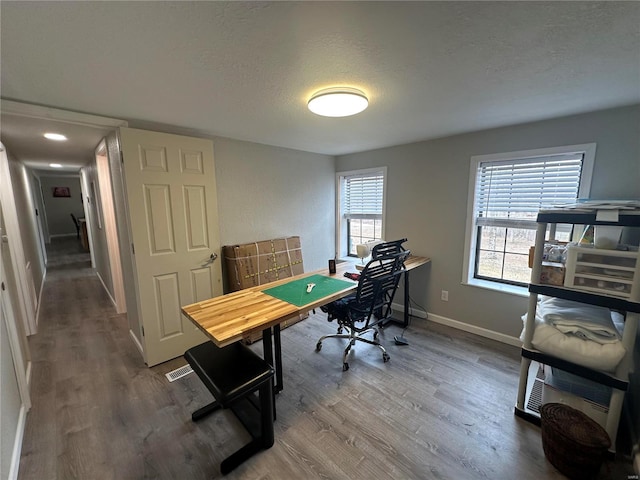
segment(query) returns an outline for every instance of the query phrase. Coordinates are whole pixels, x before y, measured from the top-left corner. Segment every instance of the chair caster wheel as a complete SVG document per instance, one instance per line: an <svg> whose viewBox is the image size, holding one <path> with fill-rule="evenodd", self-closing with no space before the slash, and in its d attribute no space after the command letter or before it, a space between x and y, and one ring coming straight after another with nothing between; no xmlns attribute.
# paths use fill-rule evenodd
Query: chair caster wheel
<svg viewBox="0 0 640 480"><path fill-rule="evenodd" d="M345 362L344 364L343 362L343 371L348 371L349 369L349 364Z"/></svg>
<svg viewBox="0 0 640 480"><path fill-rule="evenodd" d="M321 350L322 346L322 342L318 342L316 345L316 352L322 351Z"/></svg>
<svg viewBox="0 0 640 480"><path fill-rule="evenodd" d="M376 341L378 340L379 335L377 331L375 331L373 335L373 340Z"/></svg>
<svg viewBox="0 0 640 480"><path fill-rule="evenodd" d="M386 353L384 353L383 356L383 362L385 363L389 361L390 360L390 356Z"/></svg>
<svg viewBox="0 0 640 480"><path fill-rule="evenodd" d="M343 328L341 327L340 326L337 330L337 334L342 334L343 332Z"/></svg>

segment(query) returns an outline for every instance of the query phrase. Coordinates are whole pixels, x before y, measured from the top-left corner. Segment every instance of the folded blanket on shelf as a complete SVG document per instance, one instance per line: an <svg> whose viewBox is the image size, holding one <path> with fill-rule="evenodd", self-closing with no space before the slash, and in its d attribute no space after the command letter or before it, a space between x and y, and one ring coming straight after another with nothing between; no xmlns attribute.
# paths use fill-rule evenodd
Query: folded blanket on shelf
<svg viewBox="0 0 640 480"><path fill-rule="evenodd" d="M603 344L609 344L619 342L621 337L612 320L610 309L557 298L542 296L539 302L536 314L542 321L553 326L563 333L574 335L584 340L588 340Z"/></svg>
<svg viewBox="0 0 640 480"><path fill-rule="evenodd" d="M624 319L622 315L605 308L549 297L541 296L536 310L535 327L532 344L537 350L586 367L609 372L613 372L625 355L626 351L620 340ZM525 326L527 316L523 315L522 319ZM524 327L520 339L524 339L525 331Z"/></svg>
<svg viewBox="0 0 640 480"><path fill-rule="evenodd" d="M625 355L626 351L621 341L608 344L602 344L580 338L576 336L564 334L556 328L537 317L532 342L534 348L544 353L590 368L607 372L613 372ZM520 339L524 340L524 328ZM522 321L527 321L524 315Z"/></svg>

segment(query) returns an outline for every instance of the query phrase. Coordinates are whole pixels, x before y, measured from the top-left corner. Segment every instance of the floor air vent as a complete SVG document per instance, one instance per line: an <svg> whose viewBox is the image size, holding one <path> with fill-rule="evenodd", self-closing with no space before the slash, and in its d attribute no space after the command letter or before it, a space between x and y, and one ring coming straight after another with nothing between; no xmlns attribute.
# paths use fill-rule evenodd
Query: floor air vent
<svg viewBox="0 0 640 480"><path fill-rule="evenodd" d="M527 405L527 408L539 414L539 409L542 404L542 391L545 378L544 373L542 367L540 367L536 376Z"/></svg>
<svg viewBox="0 0 640 480"><path fill-rule="evenodd" d="M193 371L190 365L186 365L184 366L179 368L165 374L169 382L172 382L181 378L191 373L193 373Z"/></svg>

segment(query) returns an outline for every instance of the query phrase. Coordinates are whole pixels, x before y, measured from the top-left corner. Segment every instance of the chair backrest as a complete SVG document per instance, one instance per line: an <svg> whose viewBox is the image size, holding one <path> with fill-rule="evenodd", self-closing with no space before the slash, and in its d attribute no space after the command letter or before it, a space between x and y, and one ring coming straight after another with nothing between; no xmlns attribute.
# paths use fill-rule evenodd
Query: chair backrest
<svg viewBox="0 0 640 480"><path fill-rule="evenodd" d="M398 253L406 251L407 250L401 245L408 240L406 238L398 240L389 241L378 244L374 246L372 250L371 255L373 259L382 256Z"/></svg>
<svg viewBox="0 0 640 480"><path fill-rule="evenodd" d="M411 252L404 250L374 258L364 267L361 273L354 301L349 303L350 315L352 322L364 322L364 324L356 327L357 330L367 329L376 317L375 324L388 317L391 312L391 304L399 283L400 278L404 271L404 262Z"/></svg>
<svg viewBox="0 0 640 480"><path fill-rule="evenodd" d="M73 213L70 214L75 226L77 227L75 228L79 228L79 223L77 219Z"/></svg>

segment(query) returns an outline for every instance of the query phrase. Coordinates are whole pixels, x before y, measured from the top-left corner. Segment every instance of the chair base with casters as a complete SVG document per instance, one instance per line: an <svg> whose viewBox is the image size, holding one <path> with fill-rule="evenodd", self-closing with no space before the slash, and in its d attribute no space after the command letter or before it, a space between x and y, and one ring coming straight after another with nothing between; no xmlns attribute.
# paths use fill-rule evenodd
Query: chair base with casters
<svg viewBox="0 0 640 480"><path fill-rule="evenodd" d="M390 357L383 346L378 342L379 330L390 315L392 302L401 276L404 272L404 262L410 252L406 250L401 250L395 245L403 241L395 241L391 252L383 252L368 262L361 272L356 293L350 296L330 303L321 307L322 311L328 314L328 321L338 320L338 333L322 336L316 344L316 351L320 351L325 338L343 338L349 341L343 355L343 371L347 371L350 367L347 361L349 353L358 341L378 347L382 352L383 362L388 362ZM362 335L369 331L373 331L373 340L366 339ZM341 333L344 329L349 333Z"/></svg>
<svg viewBox="0 0 640 480"><path fill-rule="evenodd" d="M270 365L244 345L237 343L221 348L209 341L188 350L183 356L216 400L192 413L192 421L197 421L221 408L230 408L252 436L252 441L222 461L220 466L221 474L226 474L257 453L274 445L274 415L273 384L274 370Z"/></svg>
<svg viewBox="0 0 640 480"><path fill-rule="evenodd" d="M343 353L343 371L349 370L349 366L347 359L352 347L354 347L357 341L376 346L382 351L382 358L385 363L389 361L390 357L385 348L377 341L379 334L378 327L372 327L373 335L373 340L370 340L359 335L357 331L346 326L338 326L338 333L325 335L319 339L316 345L316 351L319 352L322 348L322 342L327 338L335 338L348 339L349 341ZM346 334L341 333L344 329L350 333Z"/></svg>

